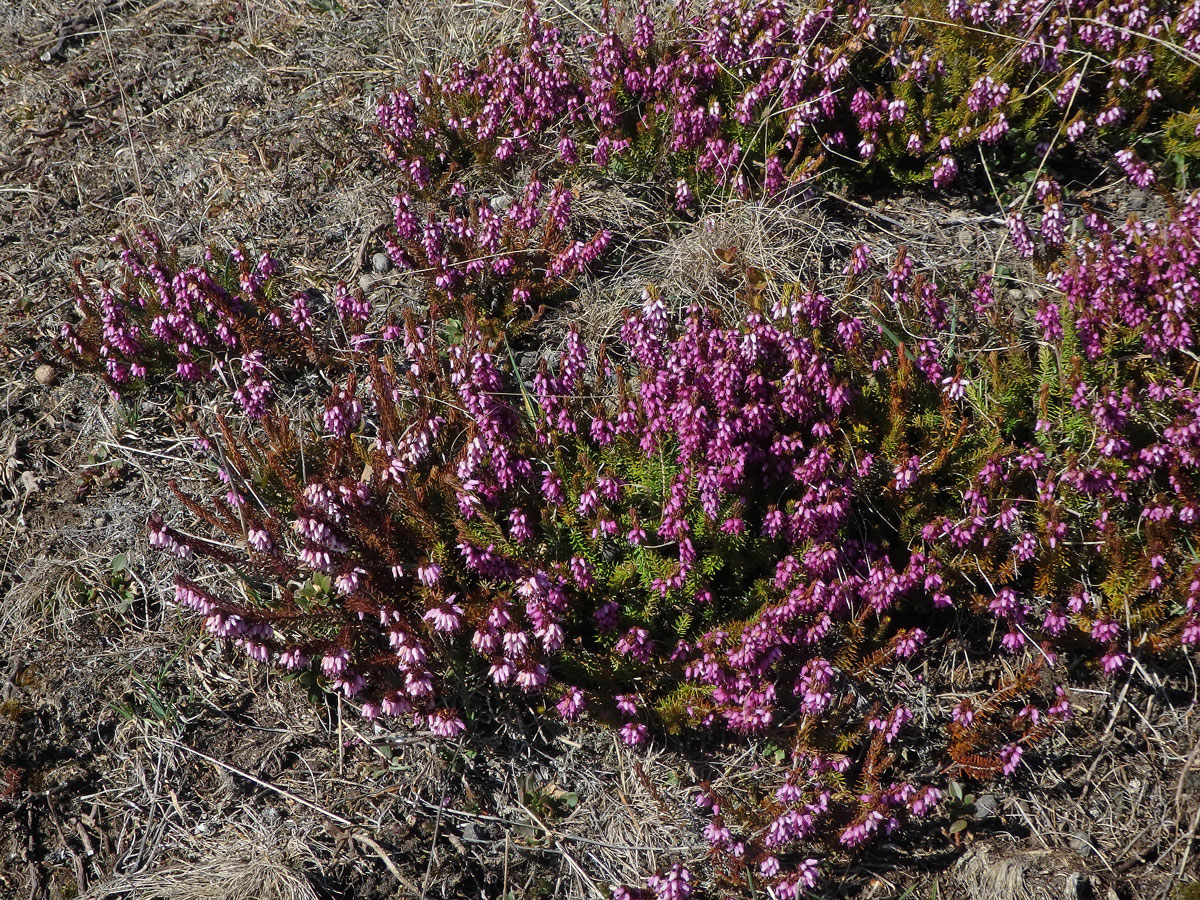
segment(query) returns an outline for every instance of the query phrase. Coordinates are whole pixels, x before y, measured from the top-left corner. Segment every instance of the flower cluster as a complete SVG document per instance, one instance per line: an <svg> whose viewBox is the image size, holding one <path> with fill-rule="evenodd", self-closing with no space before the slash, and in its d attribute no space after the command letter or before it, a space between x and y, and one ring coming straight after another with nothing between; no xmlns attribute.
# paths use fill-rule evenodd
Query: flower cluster
<svg viewBox="0 0 1200 900"><path fill-rule="evenodd" d="M245 414L260 419L270 407L274 392L273 378L289 379L315 367L338 374L342 371L325 336L314 331L305 294L296 294L290 311L278 302L273 281L280 264L267 253L251 262L240 247L219 260L213 250L207 251L205 265L179 266L163 249L156 236L142 229L132 246L122 237L116 238L124 280L119 290L106 281L94 288L77 267L78 280L73 286L80 322L62 326L62 345L76 363L98 371L115 395L166 377L186 385L217 380L224 384Z"/></svg>

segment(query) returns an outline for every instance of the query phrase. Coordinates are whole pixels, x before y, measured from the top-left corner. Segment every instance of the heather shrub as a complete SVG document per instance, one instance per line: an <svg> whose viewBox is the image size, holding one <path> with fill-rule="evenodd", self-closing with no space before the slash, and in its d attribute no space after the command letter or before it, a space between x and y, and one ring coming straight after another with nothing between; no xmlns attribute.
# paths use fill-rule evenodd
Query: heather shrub
<svg viewBox="0 0 1200 900"><path fill-rule="evenodd" d="M410 189L436 198L458 174L483 166L502 173L531 165L545 177L565 172L673 189L679 209L693 209L698 195L716 187L771 195L831 170L857 182L900 180L947 186L981 158L1003 173L1074 163L1071 146L1087 139L1147 183L1154 177L1137 154L1161 157L1165 145L1181 171L1195 171L1194 146L1180 131L1194 121L1198 13L1194 3L1107 4L912 2L885 13L866 3L794 11L774 0L724 0L691 13L681 6L671 22L654 22L644 5L630 16L606 15L602 30L569 44L530 7L523 47L498 47L485 61L454 61L443 75L424 74L416 91L397 90L379 105L380 132Z"/></svg>
<svg viewBox="0 0 1200 900"><path fill-rule="evenodd" d="M241 248L220 257L211 249L206 254L206 265L181 266L149 231L141 231L132 246L122 237L117 238L122 282L116 289L107 279L96 285L77 267L78 278L72 286L81 321L63 326L62 341L77 364L97 372L114 392L128 391L167 379L183 385L221 380L246 414L260 418L272 403L275 388L265 368L268 361L277 378L292 379L315 367L336 374L341 371L328 334L314 331L308 294L296 294L288 309L280 302L274 280L280 264L265 253L252 263Z"/></svg>
<svg viewBox="0 0 1200 900"><path fill-rule="evenodd" d="M1000 355L979 352L1010 328L985 279L956 297L921 276L903 254L878 272L866 310L790 285L770 310L747 288L745 321L730 324L699 306L675 326L654 291L627 321L618 345L590 353L574 332L556 371L519 372L499 333L470 315L459 328L407 318L403 338L348 349L353 372L326 400L320 441L268 413L258 435L221 428L223 496L184 499L196 515L247 549L236 553L152 519L151 542L182 556L208 556L241 572L241 589L219 592L180 578L176 598L253 658L294 671L319 671L371 716L403 714L447 737L462 732L475 712L469 699L488 683L513 697L545 696L566 719L588 710L635 745L660 732L758 735L785 749L789 772L771 804L739 809L736 800L702 795L713 816L708 834L735 880L750 863L783 888L814 879L816 862L776 867L820 836L849 847L937 804L936 769L980 777L1011 771L1070 705L1054 680L1058 654L1093 658L1104 673L1197 637L1195 559L1173 520L1192 522L1198 398L1170 375L1184 357L1130 358L1127 344L1165 331L1145 314L1160 301L1150 290L1125 298L1126 335L1082 355L1075 323ZM949 641L982 659L1000 651L1005 663L968 684L945 686L945 719L916 727L907 704L914 660ZM1103 270L1068 255L1061 280L1076 303L1096 306L1096 288L1077 276ZM1164 230L1183 237L1198 205L1193 198ZM873 264L860 247L849 278L869 278ZM952 347L945 341L950 302L960 310ZM1107 242L1104 260L1114 266L1130 248ZM918 336L912 345L892 340L901 327ZM1194 271L1192 240L1179 265Z"/></svg>
<svg viewBox="0 0 1200 900"><path fill-rule="evenodd" d="M1045 277L1034 302L1000 290L996 267L966 267L961 282L941 285L902 249L884 259L860 243L834 290L787 282L723 252L724 277L711 296L671 297L650 284L614 339L591 344L572 328L554 365L516 352L539 344L544 310L562 303L620 239L578 203L585 179L633 180L660 209L663 230L710 192L777 194L832 169L856 178L952 180L972 145L992 146L1011 176L1044 163L1088 129L1111 143L1132 186L1148 187L1156 174L1127 148L1132 134L1162 127L1181 172L1191 165L1176 105L1194 80L1195 6L905 6L905 16L725 3L669 23L607 17L607 33L571 47L530 8L522 48L500 48L477 69L460 63L380 102L380 130L403 181L385 250L422 298L401 314L341 285L281 298L270 256L180 268L148 235L121 251L125 285L78 286L83 321L65 332L65 348L119 391L164 375L187 387L222 378L234 396L194 428L222 483L211 496L177 495L211 533L204 538L152 516L150 542L180 557L207 559L225 574L226 588L181 576L175 598L252 658L341 692L369 718L395 715L446 738L468 731L499 698L569 721L585 714L615 727L628 745L668 739L706 763L705 749L752 741L768 754L778 781L699 791L720 886L768 885L785 899L815 885L823 856L848 851L934 811L949 777L1011 776L1071 711L1068 677L1104 678L1200 642L1200 565L1193 546L1200 460L1200 397L1195 386L1200 194L1171 199L1162 218L1115 223L1091 209L1071 229L1058 180L1042 172L1028 186L1044 210L1036 239L1017 208L1007 217L1015 251ZM271 405L276 383L333 384L321 403L290 418ZM921 662L953 651L979 664L933 682ZM647 883L657 897L686 896L691 874L677 866Z"/></svg>

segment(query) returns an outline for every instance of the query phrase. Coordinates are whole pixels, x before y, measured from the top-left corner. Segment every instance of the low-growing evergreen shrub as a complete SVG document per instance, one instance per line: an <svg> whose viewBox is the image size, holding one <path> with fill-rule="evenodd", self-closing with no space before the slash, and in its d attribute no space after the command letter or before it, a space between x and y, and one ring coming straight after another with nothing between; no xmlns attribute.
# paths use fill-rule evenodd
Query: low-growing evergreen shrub
<svg viewBox="0 0 1200 900"><path fill-rule="evenodd" d="M612 342L591 346L572 328L556 364L522 362L546 308L559 305L618 238L572 206L581 178L631 179L661 203L664 227L708 193L812 189L814 175L835 162L856 178L952 180L958 152L975 143L1008 147L1007 174L1020 176L1024 144L1047 144L1030 157L1035 167L1089 127L1112 139L1132 187L1148 187L1155 172L1127 150L1133 132L1161 125L1194 80L1196 4L910 4L901 18L860 7L794 12L777 3L723 3L664 24L642 11L572 48L530 8L525 44L390 95L379 105L380 131L404 181L386 250L425 299L399 315L342 286L283 297L270 256L181 267L147 234L120 249L125 284L77 287L83 321L65 330L64 348L121 392L166 375L182 385L224 380L216 421L193 423L223 482L215 496L177 495L213 535L203 539L152 516L150 542L181 557L210 559L230 575L226 590L179 578L176 599L251 657L343 692L370 718L397 715L450 738L478 719L480 694L613 724L627 743L761 740L787 771L771 794L699 792L721 885L767 884L784 899L816 884L822 852L844 852L936 809L949 778L1010 775L1071 709L1065 663L1102 679L1154 654L1177 654L1200 642L1200 563L1193 542L1200 486L1200 401L1196 331L1200 272L1200 194L1172 200L1162 219L1118 223L1091 210L1071 230L1058 181L1042 173L1029 185L1044 211L1036 240L1018 208L1007 219L1017 255L1033 259L1047 279L1035 303L1001 294L988 267L951 287L920 271L903 248L888 260L856 246L837 291L783 282L723 251L724 297L665 297L651 284ZM290 419L272 404L279 384L313 376L336 385L319 406ZM979 664L935 684L918 661L951 648ZM692 875L678 866L647 883L657 897L687 896ZM513 196L500 193L487 172L531 173ZM1187 141L1175 117L1165 128L1175 154ZM914 718L917 693L935 698Z"/></svg>

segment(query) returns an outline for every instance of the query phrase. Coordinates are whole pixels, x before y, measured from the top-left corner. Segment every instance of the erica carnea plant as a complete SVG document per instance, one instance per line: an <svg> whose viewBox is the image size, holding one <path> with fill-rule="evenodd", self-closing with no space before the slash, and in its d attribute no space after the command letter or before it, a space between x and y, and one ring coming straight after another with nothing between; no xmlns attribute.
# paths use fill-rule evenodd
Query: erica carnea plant
<svg viewBox="0 0 1200 900"><path fill-rule="evenodd" d="M914 270L903 254L879 271L866 309L790 285L769 309L747 288L745 320L731 324L697 306L676 326L652 290L611 347L589 351L573 331L558 367L527 376L514 368L501 334L469 316L460 330L407 318L402 336L348 349L353 371L323 405L319 440L270 413L243 436L226 425L206 443L221 448L223 492L207 499L181 496L197 516L245 548L237 553L152 519L151 541L181 556L205 556L243 573L240 590L216 591L181 577L176 599L203 614L208 630L289 671L316 669L371 716L404 715L446 737L461 733L474 713L469 697L489 683L518 702L540 695L568 720L587 710L636 745L663 731L759 735L786 749L791 771L766 812L703 794L713 818L708 834L735 879L751 863L782 886L811 882L813 866L775 868L818 837L850 847L934 807L945 768L978 777L1010 772L1070 705L1054 680L1060 655L1092 657L1099 672L1119 671L1131 656L1196 643L1199 574L1182 525L1194 518L1198 397L1173 377L1191 340L1131 362L1115 328L1109 344L1081 354L1073 323L1002 357L979 353L1002 321L986 278L962 298L953 352L945 341L950 296ZM917 727L906 701L914 661L952 638L983 658L1000 651L999 682L941 685L945 718ZM1157 338L1146 312L1160 302L1149 285L1126 299L1127 341ZM1192 199L1164 229L1181 237L1198 204ZM867 278L874 264L860 247L848 277ZM1076 280L1073 301L1096 306L1096 290ZM924 761L915 772L895 769L904 747ZM891 339L900 327L923 329L911 345ZM1127 249L1106 241L1105 260L1116 266ZM1182 266L1194 272L1195 235L1190 231ZM1190 335L1190 308L1174 329Z"/></svg>
<svg viewBox="0 0 1200 900"><path fill-rule="evenodd" d="M724 0L694 7L681 3L669 21L654 22L644 4L620 14L606 11L599 30L570 41L528 8L523 46L500 46L485 60L456 61L442 74L424 73L416 90L398 89L379 105L379 122L386 149L412 190L440 195L459 173L483 166L503 173L533 163L546 178L563 172L673 188L679 209L693 209L699 194L723 185L746 197L811 183L823 171L854 180L924 181L943 188L982 160L999 170L1079 163L1075 145L1088 144L1146 185L1155 177L1138 152L1170 150L1175 169L1193 171L1197 159L1184 131L1200 128L1194 104L1200 12L1195 3L926 2L915 0L887 9L865 2L794 9L779 0Z"/></svg>
<svg viewBox="0 0 1200 900"><path fill-rule="evenodd" d="M934 810L950 777L1012 776L1071 712L1068 670L1099 680L1200 643L1200 562L1191 539L1200 502L1200 394L1197 390L1200 195L1169 196L1162 217L1124 220L1064 205L1072 184L1046 161L1098 134L1133 189L1153 188L1157 171L1128 145L1141 132L1154 162L1160 125L1180 141L1177 103L1194 82L1195 4L911 4L884 13L865 6L792 10L780 3L719 3L655 23L644 8L605 14L600 34L570 42L529 8L521 47L500 47L480 65L458 63L379 103L380 133L401 177L385 248L419 300L393 310L340 283L285 295L277 262L237 253L182 267L147 234L120 248L123 285L79 283L80 322L64 331L64 348L120 392L166 377L187 392L219 379L215 418L193 424L221 482L209 496L177 494L206 532L151 517L151 543L226 579L179 578L175 598L251 658L340 691L368 717L391 716L452 738L481 720L480 695L572 720L584 715L613 726L630 746L667 738L685 748L751 741L776 749L773 789L698 790L720 886L764 885L788 899L815 885L825 856L847 852ZM714 191L729 196L815 189L820 172L948 185L983 147L997 173L1035 169L1025 193L1042 211L1006 210L1015 255L1037 265L1038 298L1014 300L989 260L948 286L899 253L856 245L837 285L787 284L723 251L721 278L707 297L666 297L652 284L605 344L567 330L557 360L529 363L546 308L561 304L607 253L636 251L578 203L589 179L630 182L660 209L663 229ZM678 865L625 896L687 897L692 874ZM953 650L979 663L967 674L932 676L921 664ZM319 401L286 417L271 403L283 384ZM916 692L936 698L914 717Z"/></svg>

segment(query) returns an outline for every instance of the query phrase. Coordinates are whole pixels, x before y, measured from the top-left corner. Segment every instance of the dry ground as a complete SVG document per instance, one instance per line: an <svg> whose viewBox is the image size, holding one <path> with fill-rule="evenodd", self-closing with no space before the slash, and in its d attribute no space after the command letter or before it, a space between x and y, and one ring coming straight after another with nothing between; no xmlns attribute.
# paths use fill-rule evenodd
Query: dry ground
<svg viewBox="0 0 1200 900"><path fill-rule="evenodd" d="M274 249L298 279L360 278L388 208L390 175L378 159L369 129L375 97L420 69L511 35L520 15L510 0L416 3L352 0L10 0L0 13L0 492L0 898L200 898L586 897L680 859L703 869L705 846L686 786L701 774L679 749L627 750L605 732L584 727L550 733L532 717L511 714L457 746L364 726L335 700L316 698L238 661L163 603L173 571L145 550L146 511L171 508L165 478L196 479L166 402L116 406L93 381L58 366L48 344L71 306L64 282L76 257L98 272L108 266L108 236L147 223L186 254L242 241ZM1087 695L1078 723L1017 780L977 798L966 830L952 843L941 820L904 847L885 845L863 862L831 872L829 893L874 897L1165 897L1200 874L1200 716L1193 670L1150 672L1138 667L1106 693ZM1003 253L993 209L949 209L911 198L884 206L837 204L785 210L730 206L589 289L569 313L601 333L647 279L698 290L716 265L711 249L732 244L805 280L822 276L855 236L909 246L930 266L948 265L966 253ZM727 753L729 771L762 762L751 748ZM632 223L637 204L603 197ZM579 8L546 4L569 25Z"/></svg>

